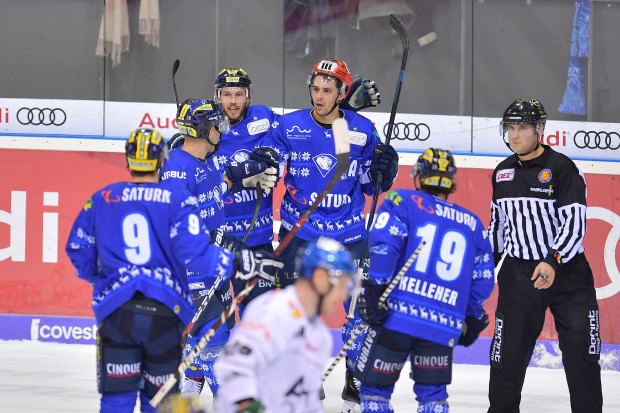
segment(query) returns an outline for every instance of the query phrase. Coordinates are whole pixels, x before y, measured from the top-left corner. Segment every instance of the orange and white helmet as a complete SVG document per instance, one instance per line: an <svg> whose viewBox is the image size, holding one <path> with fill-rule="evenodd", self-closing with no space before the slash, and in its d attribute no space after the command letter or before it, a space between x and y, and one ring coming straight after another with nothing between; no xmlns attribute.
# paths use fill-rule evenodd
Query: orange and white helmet
<svg viewBox="0 0 620 413"><path fill-rule="evenodd" d="M314 65L306 83L310 86L313 82L316 75L319 74L332 77L338 80L341 84L339 88L347 94L353 83L353 79L345 62L338 60L321 60Z"/></svg>

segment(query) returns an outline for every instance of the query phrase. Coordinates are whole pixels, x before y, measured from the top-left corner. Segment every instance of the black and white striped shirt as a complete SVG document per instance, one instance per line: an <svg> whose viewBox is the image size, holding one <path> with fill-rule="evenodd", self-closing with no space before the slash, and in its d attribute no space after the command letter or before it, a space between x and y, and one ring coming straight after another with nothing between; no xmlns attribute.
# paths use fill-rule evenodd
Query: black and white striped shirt
<svg viewBox="0 0 620 413"><path fill-rule="evenodd" d="M582 242L586 232L586 185L584 176L572 160L543 144L544 150L542 155L534 159L523 162L514 154L498 164L492 176L493 194L491 209L492 215L489 229L489 233L496 259L504 252L511 257L529 260L555 261L559 263L568 261L578 253L583 252Z"/></svg>

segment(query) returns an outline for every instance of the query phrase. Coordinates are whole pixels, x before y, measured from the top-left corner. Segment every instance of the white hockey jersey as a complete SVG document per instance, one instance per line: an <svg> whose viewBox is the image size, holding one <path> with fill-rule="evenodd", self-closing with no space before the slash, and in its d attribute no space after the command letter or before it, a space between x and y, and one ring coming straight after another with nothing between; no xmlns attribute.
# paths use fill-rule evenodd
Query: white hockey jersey
<svg viewBox="0 0 620 413"><path fill-rule="evenodd" d="M283 290L269 292L253 300L247 307L240 325L233 331L224 351L215 364L215 372L221 385L214 406L215 413L234 413L236 409L236 402L246 399L259 399L266 407L265 413L313 413L324 412L319 394L321 387L323 373L328 363L332 347L332 336L324 322L317 316L308 319L299 301L295 286L291 285Z"/></svg>

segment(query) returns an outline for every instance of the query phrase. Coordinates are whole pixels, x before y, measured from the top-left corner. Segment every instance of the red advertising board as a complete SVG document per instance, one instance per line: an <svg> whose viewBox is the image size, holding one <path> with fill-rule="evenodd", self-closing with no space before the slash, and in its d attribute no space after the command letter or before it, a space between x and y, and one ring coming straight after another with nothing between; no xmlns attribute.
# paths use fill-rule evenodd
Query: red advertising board
<svg viewBox="0 0 620 413"><path fill-rule="evenodd" d="M128 179L123 154L117 153L14 150L3 149L0 153L3 177L0 183L0 314L91 316L91 286L76 277L64 250L70 228L79 210L94 191L111 182ZM594 273L601 312L601 330L604 343L620 343L620 277L618 266L620 255L617 246L620 235L620 218L615 211L620 211L620 177L612 175L586 174L588 185L588 230L584 245ZM483 221L488 224L491 192L490 180L491 170L461 168L457 176L458 190L449 200L465 206L480 216ZM411 187L410 166L402 166L394 187ZM542 339L557 339L550 316L541 335ZM343 322L344 314L339 312L328 319L330 326L337 327ZM492 317L496 303L496 292L485 306ZM490 335L490 327L484 334Z"/></svg>

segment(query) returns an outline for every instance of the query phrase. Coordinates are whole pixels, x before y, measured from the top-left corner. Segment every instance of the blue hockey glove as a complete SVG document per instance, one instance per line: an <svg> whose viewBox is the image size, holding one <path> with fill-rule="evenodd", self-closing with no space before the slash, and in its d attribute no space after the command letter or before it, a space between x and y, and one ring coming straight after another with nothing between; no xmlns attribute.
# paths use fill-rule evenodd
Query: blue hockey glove
<svg viewBox="0 0 620 413"><path fill-rule="evenodd" d="M244 249L235 253L235 257L233 275L236 281L248 281L257 276L271 282L275 282L278 270L282 269L285 265L274 254L266 251L258 251L254 252L248 249Z"/></svg>
<svg viewBox="0 0 620 413"><path fill-rule="evenodd" d="M239 251L243 249L248 249L248 247L243 241L236 237L225 233L222 228L218 228L211 232L211 239L213 244L224 248L230 251L235 252Z"/></svg>
<svg viewBox="0 0 620 413"><path fill-rule="evenodd" d="M458 344L463 346L468 347L474 343L477 339L482 331L489 325L488 315L485 313L479 320L474 317L466 316L463 326L461 335L459 339Z"/></svg>
<svg viewBox="0 0 620 413"><path fill-rule="evenodd" d="M373 325L379 325L387 317L388 313L387 307L379 306L379 299L385 290L386 286L375 284L369 281L363 280L359 298L357 303L359 314L362 320L368 324Z"/></svg>
<svg viewBox="0 0 620 413"><path fill-rule="evenodd" d="M362 80L360 77L356 78L351 87L348 94L340 105L340 108L348 110L357 111L370 107L375 107L381 103L380 94L374 80Z"/></svg>
<svg viewBox="0 0 620 413"><path fill-rule="evenodd" d="M258 400L254 399L250 405L246 407L239 409L238 409L236 413L261 413L265 411L266 409L265 407L260 400Z"/></svg>
<svg viewBox="0 0 620 413"><path fill-rule="evenodd" d="M376 183L380 172L382 173L381 191L386 192L390 189L398 172L398 155L392 146L381 143L374 148L372 159L369 172L369 176L372 182Z"/></svg>
<svg viewBox="0 0 620 413"><path fill-rule="evenodd" d="M269 166L264 162L259 162L252 160L248 160L240 163L233 162L225 168L226 177L232 182L231 192L238 192L246 188L255 189L259 183L267 195L275 185L277 178L277 169Z"/></svg>

